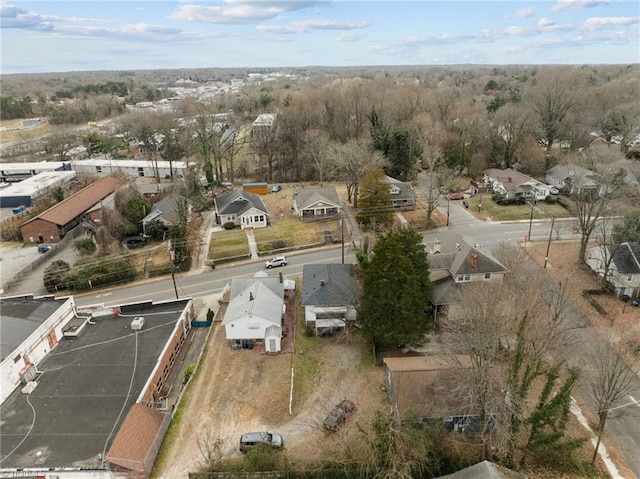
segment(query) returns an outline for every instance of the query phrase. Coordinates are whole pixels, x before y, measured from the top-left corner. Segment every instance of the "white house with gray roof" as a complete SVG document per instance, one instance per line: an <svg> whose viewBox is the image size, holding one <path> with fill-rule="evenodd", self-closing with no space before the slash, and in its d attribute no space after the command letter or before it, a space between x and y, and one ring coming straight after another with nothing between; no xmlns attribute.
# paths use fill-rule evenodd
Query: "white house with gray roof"
<svg viewBox="0 0 640 479"><path fill-rule="evenodd" d="M295 190L293 197L293 208L297 216L301 219L315 219L339 216L342 212L342 206L339 198L336 189L332 187L324 187L320 188L300 188Z"/></svg>
<svg viewBox="0 0 640 479"><path fill-rule="evenodd" d="M356 279L354 266L350 264L308 264L303 266L303 282L301 303L305 310L305 324L313 329L317 335L337 329L344 329L348 322L356 320L356 307L358 303L358 287Z"/></svg>
<svg viewBox="0 0 640 479"><path fill-rule="evenodd" d="M230 300L222 322L225 329L227 341L240 346L245 342L263 344L266 352L275 353L281 351L282 322L285 311L284 292L284 284L280 277L256 277L252 278L234 278L231 283Z"/></svg>
<svg viewBox="0 0 640 479"><path fill-rule="evenodd" d="M266 227L268 224L268 210L258 195L237 189L222 195L215 198L216 222L222 225L230 221L244 229L249 227L254 228Z"/></svg>
<svg viewBox="0 0 640 479"><path fill-rule="evenodd" d="M415 209L417 196L415 191L410 182L403 182L389 176L385 176L384 181L389 184L389 192L391 196L391 202L394 208L398 208L402 210L411 210Z"/></svg>
<svg viewBox="0 0 640 479"><path fill-rule="evenodd" d="M638 297L640 294L640 243L636 242L627 242L615 245L605 245L592 248L587 251L586 258L586 262L595 273L602 277L607 276L607 280L612 284L618 296Z"/></svg>

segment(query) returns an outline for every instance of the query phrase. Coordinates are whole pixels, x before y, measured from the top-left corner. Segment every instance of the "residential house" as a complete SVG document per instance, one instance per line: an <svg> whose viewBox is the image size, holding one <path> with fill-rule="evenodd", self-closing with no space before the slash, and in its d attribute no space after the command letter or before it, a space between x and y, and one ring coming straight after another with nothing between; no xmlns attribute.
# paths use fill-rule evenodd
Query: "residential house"
<svg viewBox="0 0 640 479"><path fill-rule="evenodd" d="M415 191L410 182L403 182L389 176L385 176L383 180L389 184L389 192L391 196L391 201L394 208L398 208L402 210L411 210L415 209L417 196Z"/></svg>
<svg viewBox="0 0 640 479"><path fill-rule="evenodd" d="M21 231L24 242L46 242L57 243L72 229L80 224L86 212L113 193L122 185L122 181L113 177L106 177L91 184L63 200L25 223L21 227Z"/></svg>
<svg viewBox="0 0 640 479"><path fill-rule="evenodd" d="M443 427L451 432L473 433L480 430L479 418L470 405L465 402L465 398L452 396L452 391L459 389L459 382L465 380L466 373L472 366L470 356L462 355L444 354L442 355L387 357L383 359L385 370L385 380L395 419L398 424L405 422L421 422L442 423Z"/></svg>
<svg viewBox="0 0 640 479"><path fill-rule="evenodd" d="M626 242L615 245L604 245L592 248L587 251L586 262L596 274L603 277L607 274L607 279L613 286L618 296L640 297L640 243L636 242Z"/></svg>
<svg viewBox="0 0 640 479"><path fill-rule="evenodd" d="M305 324L314 330L317 336L345 328L349 322L353 322L356 318L356 308L358 300L358 287L355 275L354 266L349 264L306 264L303 268L303 285L301 303L305 310Z"/></svg>
<svg viewBox="0 0 640 479"><path fill-rule="evenodd" d="M275 124L277 116L276 114L265 113L258 115L258 116L252 125L251 134L252 137L259 136L266 134L272 129Z"/></svg>
<svg viewBox="0 0 640 479"><path fill-rule="evenodd" d="M595 190L599 187L598 175L591 170L574 164L567 164L563 165L558 165L550 169L546 173L546 182L555 187L570 194L578 193L586 189Z"/></svg>
<svg viewBox="0 0 640 479"><path fill-rule="evenodd" d="M227 340L236 348L246 345L263 344L265 352L274 353L281 351L282 325L285 312L284 289L284 284L281 276L275 277L236 278L232 279L229 302L222 323L225 328Z"/></svg>
<svg viewBox="0 0 640 479"><path fill-rule="evenodd" d="M512 168L502 169L491 168L484 171L483 180L483 186L490 189L495 194L500 194L507 198L516 198L520 197L536 201L545 199L550 193L550 187Z"/></svg>
<svg viewBox="0 0 640 479"><path fill-rule="evenodd" d="M167 229L170 227L178 224L180 220L179 213L179 199L172 196L168 196L157 203L153 205L151 211L141 220L143 227L143 232L145 229L147 224L153 221L159 221ZM188 205L186 213L188 217L190 213L190 205Z"/></svg>
<svg viewBox="0 0 640 479"><path fill-rule="evenodd" d="M293 198L293 208L298 218L304 220L327 218L339 216L343 211L341 203L335 188L331 187L324 187L322 188L299 188L294 191Z"/></svg>
<svg viewBox="0 0 640 479"><path fill-rule="evenodd" d="M460 287L470 283L491 282L502 283L508 271L494 256L464 236L458 236L443 244L437 240L434 244L428 245L430 278L434 286L431 301L434 307L434 319L451 304L457 302L457 298Z"/></svg>
<svg viewBox="0 0 640 479"><path fill-rule="evenodd" d="M269 214L264 204L258 195L237 189L215 198L216 222L223 225L228 222L232 222L236 225L240 225L243 229L249 227L253 228L266 227L268 224L268 218Z"/></svg>

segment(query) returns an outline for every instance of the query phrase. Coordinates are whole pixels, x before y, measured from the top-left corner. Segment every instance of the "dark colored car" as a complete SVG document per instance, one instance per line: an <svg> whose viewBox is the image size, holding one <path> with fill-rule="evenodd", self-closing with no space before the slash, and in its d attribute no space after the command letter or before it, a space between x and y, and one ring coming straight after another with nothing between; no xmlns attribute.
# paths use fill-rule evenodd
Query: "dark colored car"
<svg viewBox="0 0 640 479"><path fill-rule="evenodd" d="M349 400L343 400L335 406L326 418L323 423L324 428L328 431L333 432L337 431L356 410L355 404Z"/></svg>
<svg viewBox="0 0 640 479"><path fill-rule="evenodd" d="M51 250L51 246L45 244L42 244L38 245L38 252L41 253L45 253Z"/></svg>

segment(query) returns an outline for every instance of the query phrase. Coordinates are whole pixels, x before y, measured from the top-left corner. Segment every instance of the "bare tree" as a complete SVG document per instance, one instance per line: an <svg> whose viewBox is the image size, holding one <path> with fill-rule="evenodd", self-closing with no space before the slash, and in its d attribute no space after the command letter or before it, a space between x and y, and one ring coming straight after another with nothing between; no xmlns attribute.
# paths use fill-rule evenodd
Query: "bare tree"
<svg viewBox="0 0 640 479"><path fill-rule="evenodd" d="M78 137L74 133L68 132L61 132L59 133L51 134L47 139L47 143L45 148L47 152L52 154L55 160L63 162L68 160L70 151L78 141Z"/></svg>
<svg viewBox="0 0 640 479"><path fill-rule="evenodd" d="M332 178L334 173L334 164L330 161L329 154L329 139L324 132L317 130L309 130L304 133L303 140L303 155L307 157L313 169L317 172L321 188L324 181Z"/></svg>
<svg viewBox="0 0 640 479"><path fill-rule="evenodd" d="M554 142L560 139L564 131L565 123L565 119L576 103L577 99L577 91L573 85L569 83L568 79L556 76L545 79L538 84L534 92L532 101L534 110L538 117L538 123L539 135L544 141L545 147L547 151L547 163L545 166L545 171L550 166L548 163Z"/></svg>
<svg viewBox="0 0 640 479"><path fill-rule="evenodd" d="M351 139L347 143L336 145L331 151L331 161L335 168L338 175L342 178L346 185L347 189L348 201L353 204L354 209L358 207L358 192L359 186L366 171L367 171L384 164L384 158L379 152L374 151L370 142L360 139Z"/></svg>
<svg viewBox="0 0 640 479"><path fill-rule="evenodd" d="M596 226L602 217L609 212L610 202L619 192L622 181L621 173L608 173L604 172L598 175L589 175L585 173L580 173L568 178L572 192L571 197L575 205L579 228L581 235L578 261L584 263L589 242Z"/></svg>
<svg viewBox="0 0 640 479"><path fill-rule="evenodd" d="M497 128L497 138L502 148L504 168L511 168L512 164L516 161L517 152L527 133L528 118L526 113L520 105L508 104L499 109L494 116L495 127Z"/></svg>
<svg viewBox="0 0 640 479"><path fill-rule="evenodd" d="M591 465L595 464L599 447L607 420L613 410L624 412L626 405L613 406L619 401L638 388L638 381L637 372L628 365L632 363L632 358L628 350L610 346L608 342L594 351L591 361L596 367L596 375L591 381L591 389L596 405L598 420L595 432L597 439L592 458ZM631 403L635 405L635 401Z"/></svg>

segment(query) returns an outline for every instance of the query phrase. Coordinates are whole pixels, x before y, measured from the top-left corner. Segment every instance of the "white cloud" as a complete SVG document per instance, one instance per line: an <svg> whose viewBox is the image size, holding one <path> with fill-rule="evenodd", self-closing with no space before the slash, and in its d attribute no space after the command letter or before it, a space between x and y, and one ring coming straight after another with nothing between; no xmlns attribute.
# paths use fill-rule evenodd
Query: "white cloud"
<svg viewBox="0 0 640 479"><path fill-rule="evenodd" d="M639 23L640 17L593 17L588 19L583 23L583 27L587 30L597 30L609 27L625 26Z"/></svg>
<svg viewBox="0 0 640 479"><path fill-rule="evenodd" d="M362 34L346 33L335 36L336 37L336 41L343 42L352 42L359 41L363 36Z"/></svg>
<svg viewBox="0 0 640 479"><path fill-rule="evenodd" d="M515 12L506 15L507 18L527 18L532 16L535 15L535 11L533 8L529 7L525 7L515 11Z"/></svg>
<svg viewBox="0 0 640 479"><path fill-rule="evenodd" d="M176 20L222 24L238 24L251 23L273 19L284 13L327 4L329 0L310 0L306 1L268 0L225 0L226 6L206 6L194 4L180 5L177 10L170 14L169 18Z"/></svg>
<svg viewBox="0 0 640 479"><path fill-rule="evenodd" d="M580 9L589 8L601 5L605 5L610 4L615 2L617 0L558 0L557 4L551 8L551 11L558 12L569 9Z"/></svg>
<svg viewBox="0 0 640 479"><path fill-rule="evenodd" d="M543 17L538 21L536 26L539 33L546 32L556 31L561 30L570 30L574 28L572 25L566 24L558 24L553 20L547 17Z"/></svg>
<svg viewBox="0 0 640 479"><path fill-rule="evenodd" d="M271 33L288 34L304 33L310 30L348 30L365 28L371 24L365 21L359 22L344 22L322 19L316 19L314 20L310 20L293 22L286 26L268 25L261 25L257 26L258 30Z"/></svg>

